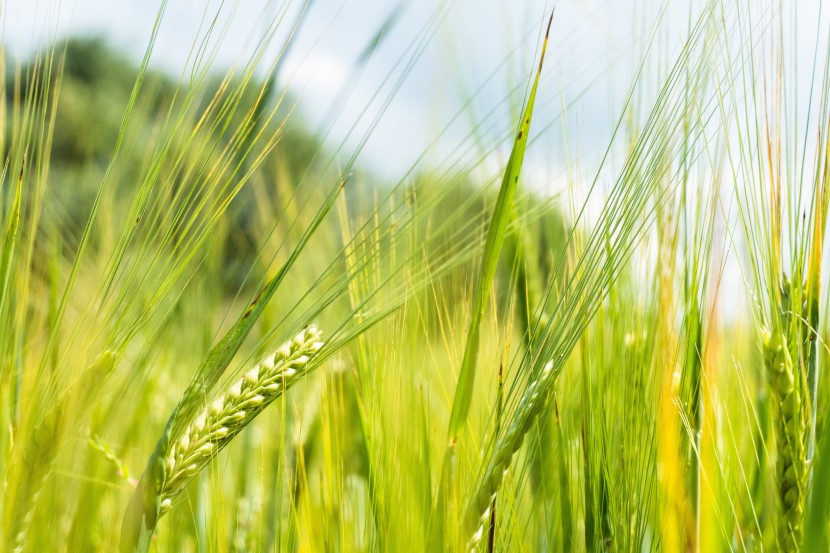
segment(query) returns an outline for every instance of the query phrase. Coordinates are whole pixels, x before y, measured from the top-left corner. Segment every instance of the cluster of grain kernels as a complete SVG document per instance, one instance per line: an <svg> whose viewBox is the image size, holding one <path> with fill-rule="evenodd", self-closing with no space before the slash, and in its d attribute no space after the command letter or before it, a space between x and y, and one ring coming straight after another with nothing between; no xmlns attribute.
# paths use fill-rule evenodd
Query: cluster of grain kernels
<svg viewBox="0 0 830 553"><path fill-rule="evenodd" d="M801 541L803 518L806 495L806 478L807 472L805 447L806 427L801 389L797 381L798 376L788 347L788 343L783 331L779 330L765 337L764 348L769 381L778 410L776 418L777 450L778 457L776 478L783 514L780 531L781 546L786 551L796 551Z"/></svg>

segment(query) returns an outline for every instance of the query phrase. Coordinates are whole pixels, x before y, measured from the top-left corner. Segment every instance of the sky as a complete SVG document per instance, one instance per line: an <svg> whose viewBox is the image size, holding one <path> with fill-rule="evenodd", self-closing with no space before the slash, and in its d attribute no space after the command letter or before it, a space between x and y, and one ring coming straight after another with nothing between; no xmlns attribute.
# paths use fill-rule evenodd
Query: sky
<svg viewBox="0 0 830 553"><path fill-rule="evenodd" d="M503 142L510 136L538 48L543 23L553 6L548 1L507 2L503 0L334 0L288 1L242 0L235 2L168 0L151 63L179 74L201 27L221 9L221 23L227 26L224 44L215 57L214 66L223 70L244 57L246 41L263 33L270 18L284 15L276 46L270 52L275 56L300 12L304 15L281 67L282 81L300 96L301 115L338 145L345 138L347 151L355 149L371 127L371 133L362 156L367 164L389 177L402 173L425 152L436 164L455 153L473 125L478 128L478 148ZM642 50L636 28L649 29L660 12L661 2L641 2L636 14L609 0L583 0L557 5L551 49L541 95L548 108L539 125L546 128L569 105L569 131L589 149L600 149L614 121L614 112ZM14 0L4 6L3 35L5 42L24 53L50 35L99 34L137 60L143 55L161 4L160 0ZM356 62L380 27L392 16L394 23L366 66L357 69ZM402 74L401 62L427 31L428 39L387 106L386 101ZM561 129L556 129L546 149L547 164L562 165ZM453 116L458 118L449 132L441 133ZM468 98L477 91L470 108L465 108ZM382 116L372 125L381 108Z"/></svg>
<svg viewBox="0 0 830 553"><path fill-rule="evenodd" d="M193 44L216 15L222 40L212 65L222 71L244 59L252 41L263 35L273 18L282 18L274 43L262 65L263 71L277 58L300 14L301 21L281 61L280 82L300 97L299 114L335 147L342 144L344 157L362 145L361 163L389 179L400 177L420 157L433 167L449 161L487 159L480 167L490 177L498 174L508 155L519 109L538 53L542 28L554 3L546 0L166 0L151 63L177 76L183 71ZM534 123L537 141L529 148L525 174L537 188L555 191L568 163L578 160L586 169L596 165L604 152L638 66L649 43L659 65L677 53L692 16L698 14L702 0L573 0L557 2L552 37ZM145 50L163 0L2 0L2 40L18 53L25 53L50 36L64 37L73 34L98 34L138 61ZM808 46L799 49L800 66L808 67L814 53L807 39L814 41L813 24L828 20L825 12L819 17L820 0L798 0L799 31ZM392 20L383 40L364 66L356 63L383 24ZM766 2L744 0L747 6L758 6L758 13Z"/></svg>

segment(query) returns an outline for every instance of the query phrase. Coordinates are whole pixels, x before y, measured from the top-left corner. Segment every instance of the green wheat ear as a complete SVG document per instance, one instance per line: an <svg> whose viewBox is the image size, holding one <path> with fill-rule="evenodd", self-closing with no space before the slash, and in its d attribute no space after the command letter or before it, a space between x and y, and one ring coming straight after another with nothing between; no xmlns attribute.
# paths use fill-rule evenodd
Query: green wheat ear
<svg viewBox="0 0 830 553"><path fill-rule="evenodd" d="M489 523L492 502L501 485L503 479L509 470L512 458L522 445L524 438L529 432L542 410L545 398L539 394L549 387L554 377L553 362L549 361L544 367L539 378L530 383L519 401L512 421L504 435L497 442L480 484L474 492L469 502L465 516L465 530L472 532L466 544L466 550L473 551L484 535L485 527Z"/></svg>
<svg viewBox="0 0 830 553"><path fill-rule="evenodd" d="M773 332L765 331L762 337L768 378L775 402L778 406L778 414L776 422L778 466L776 473L776 482L783 513L780 530L781 545L784 551L797 551L801 540L803 528L803 517L806 499L807 475L807 466L805 452L806 420L804 416L804 404L788 345L787 338L782 330L778 329Z"/></svg>
<svg viewBox="0 0 830 553"><path fill-rule="evenodd" d="M164 459L164 476L159 497L160 505L159 517L171 508L173 500L208 463L225 446L266 407L279 396L303 374L310 361L323 346L322 333L314 324L302 331L250 370L232 385L226 393L220 396L198 414L186 428L180 438L173 443Z"/></svg>

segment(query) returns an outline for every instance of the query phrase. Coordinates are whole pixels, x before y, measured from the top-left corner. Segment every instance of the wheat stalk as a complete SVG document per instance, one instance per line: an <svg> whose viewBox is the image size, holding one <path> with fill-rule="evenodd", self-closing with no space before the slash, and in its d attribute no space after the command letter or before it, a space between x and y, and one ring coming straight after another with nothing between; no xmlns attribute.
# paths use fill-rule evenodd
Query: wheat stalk
<svg viewBox="0 0 830 553"><path fill-rule="evenodd" d="M310 325L250 370L232 385L226 393L220 396L199 413L170 448L164 460L164 479L161 487L159 517L171 508L173 500L222 448L226 445L269 404L283 393L304 371L312 358L323 346L322 335L316 325Z"/></svg>

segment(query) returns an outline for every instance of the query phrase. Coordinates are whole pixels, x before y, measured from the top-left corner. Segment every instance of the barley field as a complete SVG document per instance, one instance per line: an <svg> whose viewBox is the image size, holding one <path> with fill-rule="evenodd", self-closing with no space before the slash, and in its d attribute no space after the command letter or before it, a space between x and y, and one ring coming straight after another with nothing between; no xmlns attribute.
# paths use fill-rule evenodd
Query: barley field
<svg viewBox="0 0 830 553"><path fill-rule="evenodd" d="M830 551L830 409L827 230L830 177L830 7L820 0L454 1L279 0L112 2L0 0L0 497L0 552L609 552ZM137 48L64 21L84 21L92 4L133 14ZM350 63L312 65L333 35L357 45ZM428 117L399 112L401 97L431 105Z"/></svg>

